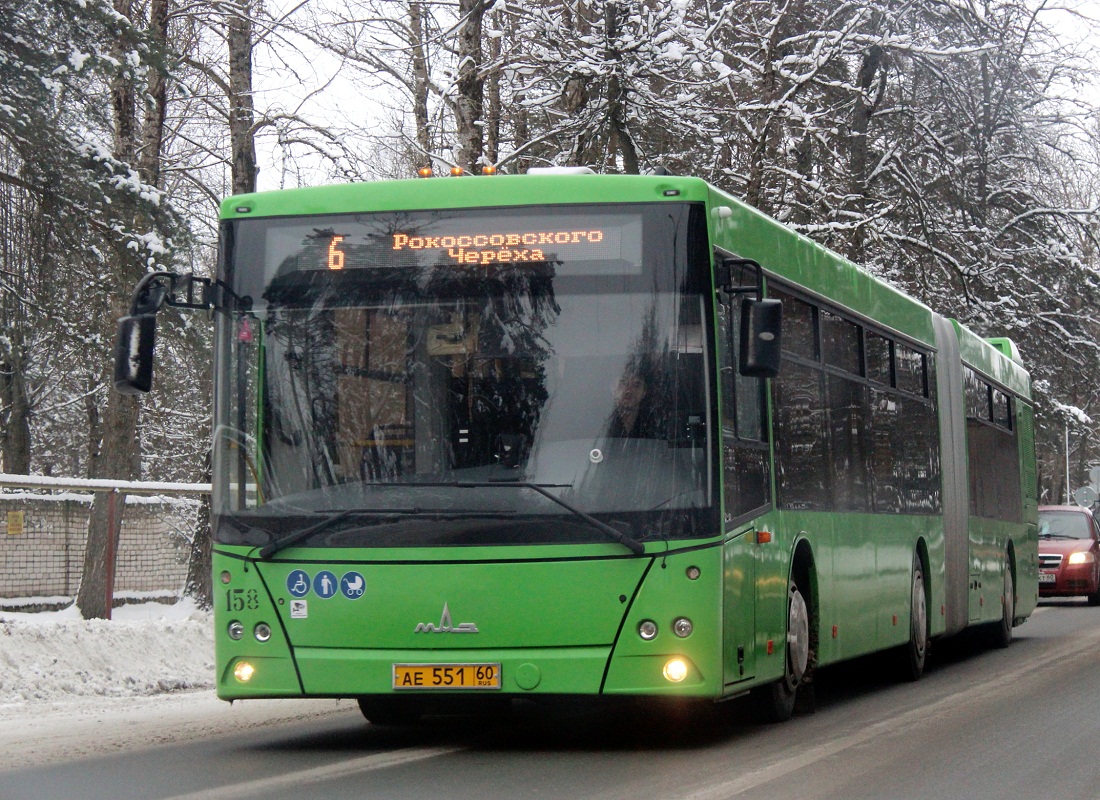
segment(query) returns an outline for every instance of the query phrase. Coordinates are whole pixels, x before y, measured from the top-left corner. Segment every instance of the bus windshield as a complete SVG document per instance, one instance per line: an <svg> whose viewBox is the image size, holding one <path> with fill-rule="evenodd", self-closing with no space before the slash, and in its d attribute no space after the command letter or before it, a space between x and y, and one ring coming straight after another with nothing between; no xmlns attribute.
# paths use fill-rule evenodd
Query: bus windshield
<svg viewBox="0 0 1100 800"><path fill-rule="evenodd" d="M302 545L315 547L414 546L608 541L608 526L635 540L713 535L718 517L711 442L712 394L709 251L702 205L669 203L331 215L233 221L224 228L222 278L232 299L218 309L214 504L219 542L262 546L304 532Z"/></svg>

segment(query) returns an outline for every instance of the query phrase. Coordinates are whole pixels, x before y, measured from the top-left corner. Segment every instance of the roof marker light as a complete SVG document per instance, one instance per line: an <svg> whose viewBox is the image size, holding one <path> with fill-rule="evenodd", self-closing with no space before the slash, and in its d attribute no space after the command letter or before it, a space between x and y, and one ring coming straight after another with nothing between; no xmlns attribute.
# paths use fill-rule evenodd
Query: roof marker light
<svg viewBox="0 0 1100 800"><path fill-rule="evenodd" d="M430 166L426 166L418 169L417 173L420 178L428 178L433 176L433 171Z"/></svg>

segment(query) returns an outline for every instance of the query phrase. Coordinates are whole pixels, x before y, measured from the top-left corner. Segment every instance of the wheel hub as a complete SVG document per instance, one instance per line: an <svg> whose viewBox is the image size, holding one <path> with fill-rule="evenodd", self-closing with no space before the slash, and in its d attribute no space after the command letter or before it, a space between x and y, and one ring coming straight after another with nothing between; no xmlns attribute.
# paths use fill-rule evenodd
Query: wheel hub
<svg viewBox="0 0 1100 800"><path fill-rule="evenodd" d="M809 618L807 605L803 597L797 588L792 586L789 597L789 611L787 641L787 659L790 678L795 685L802 679L806 672L808 666L809 648Z"/></svg>

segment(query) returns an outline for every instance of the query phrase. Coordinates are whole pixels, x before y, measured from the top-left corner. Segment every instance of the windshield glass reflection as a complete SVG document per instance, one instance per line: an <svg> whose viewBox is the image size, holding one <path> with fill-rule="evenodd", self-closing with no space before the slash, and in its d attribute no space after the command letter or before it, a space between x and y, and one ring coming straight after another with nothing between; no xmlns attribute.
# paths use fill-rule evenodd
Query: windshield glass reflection
<svg viewBox="0 0 1100 800"><path fill-rule="evenodd" d="M316 524L318 515L356 509L312 536L308 545L328 545L607 541L607 534L575 511L639 538L705 535L714 520L705 344L705 239L691 233L691 205L639 215L621 226L642 239L601 262L550 260L534 263L495 263L464 270L417 253L415 265L303 271L304 252L348 229L339 246L349 262L369 263L346 242L368 239L355 228L280 222L281 258L246 256L237 258L237 293L253 296L253 309L220 314L216 501L221 541L258 544ZM254 282L262 262L267 283ZM258 230L252 242L269 242Z"/></svg>

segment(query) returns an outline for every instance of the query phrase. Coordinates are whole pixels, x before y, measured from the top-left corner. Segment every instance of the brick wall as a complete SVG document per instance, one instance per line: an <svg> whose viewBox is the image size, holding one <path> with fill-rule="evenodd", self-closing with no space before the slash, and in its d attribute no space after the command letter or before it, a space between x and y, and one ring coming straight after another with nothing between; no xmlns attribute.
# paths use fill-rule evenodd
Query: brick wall
<svg viewBox="0 0 1100 800"><path fill-rule="evenodd" d="M0 493L0 598L74 598L80 585L92 495L75 493L48 495L21 493ZM197 500L130 496L126 502L116 562L115 597L136 594L164 595L181 593L186 577L190 538L193 534L198 507ZM17 516L9 531L9 512L22 512L23 527L19 532Z"/></svg>

